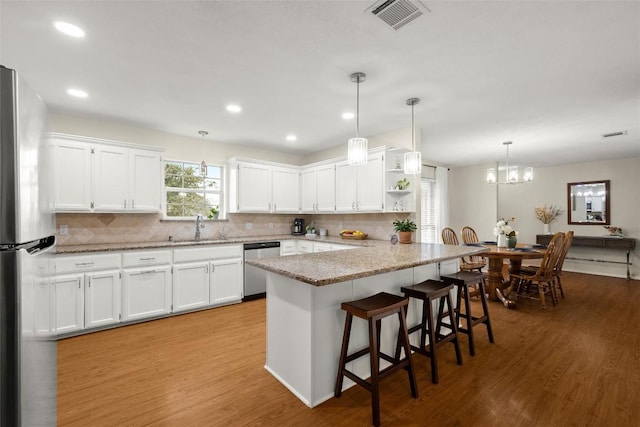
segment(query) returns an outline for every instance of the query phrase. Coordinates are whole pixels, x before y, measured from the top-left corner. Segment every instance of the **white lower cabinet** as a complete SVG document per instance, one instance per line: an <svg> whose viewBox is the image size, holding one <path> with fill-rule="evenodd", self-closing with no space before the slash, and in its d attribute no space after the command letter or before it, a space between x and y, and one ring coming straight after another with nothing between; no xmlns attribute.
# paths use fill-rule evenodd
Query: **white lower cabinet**
<svg viewBox="0 0 640 427"><path fill-rule="evenodd" d="M215 260L210 263L210 270L209 289L210 303L214 305L240 301L243 296L243 273L242 258L225 259Z"/></svg>
<svg viewBox="0 0 640 427"><path fill-rule="evenodd" d="M121 319L121 274L120 270L113 270L111 271L86 273L84 278L85 282L84 303L85 328L100 326L114 323L118 323Z"/></svg>
<svg viewBox="0 0 640 427"><path fill-rule="evenodd" d="M178 312L205 306L209 305L210 286L209 285L209 262L203 261L198 262L179 264L174 264L173 269L173 312Z"/></svg>
<svg viewBox="0 0 640 427"><path fill-rule="evenodd" d="M54 330L58 334L80 330L84 329L84 274L71 274L53 277L52 283L54 291L54 296L53 300L54 304L53 310L55 319Z"/></svg>
<svg viewBox="0 0 640 427"><path fill-rule="evenodd" d="M170 313L171 309L171 268L168 264L164 266L155 266L125 269L123 272L123 320L126 321L156 316Z"/></svg>

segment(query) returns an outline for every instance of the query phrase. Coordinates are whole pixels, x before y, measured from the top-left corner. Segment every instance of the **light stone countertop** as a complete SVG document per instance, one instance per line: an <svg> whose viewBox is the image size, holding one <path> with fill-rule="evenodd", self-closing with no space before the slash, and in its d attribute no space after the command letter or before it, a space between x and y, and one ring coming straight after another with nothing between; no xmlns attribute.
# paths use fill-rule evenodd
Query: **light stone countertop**
<svg viewBox="0 0 640 427"><path fill-rule="evenodd" d="M335 251L296 255L262 260L246 260L247 263L277 274L316 286L322 286L375 275L384 273L466 256L488 252L486 248L478 247L445 245L441 244L422 244L418 243L393 245L388 241L368 240L369 246L348 250Z"/></svg>
<svg viewBox="0 0 640 427"><path fill-rule="evenodd" d="M328 236L322 237L308 238L304 236L290 235L272 235L268 236L230 237L224 240L174 241L136 242L110 243L101 243L78 245L61 245L55 247L55 254L62 254L85 253L111 251L121 251L134 250L155 249L176 248L192 246L200 246L223 245L277 241L288 240L303 240L333 243L337 243L356 246L367 246L372 245L379 241L367 240L347 240L340 237Z"/></svg>

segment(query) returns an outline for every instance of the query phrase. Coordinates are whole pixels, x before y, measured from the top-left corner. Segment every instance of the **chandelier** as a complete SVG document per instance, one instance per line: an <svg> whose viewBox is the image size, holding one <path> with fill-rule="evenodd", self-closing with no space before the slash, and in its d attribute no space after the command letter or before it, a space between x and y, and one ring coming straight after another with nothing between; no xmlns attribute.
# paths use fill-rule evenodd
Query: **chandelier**
<svg viewBox="0 0 640 427"><path fill-rule="evenodd" d="M524 167L523 169L522 182L520 179L518 166L511 166L509 163L509 147L512 143L512 141L502 142L506 147L507 154L505 172L505 181L500 181L498 175L500 168L489 168L487 169L486 178L487 182L491 184L513 184L525 182L529 182L533 180L533 167Z"/></svg>
<svg viewBox="0 0 640 427"><path fill-rule="evenodd" d="M359 72L355 72L350 75L351 81L356 83L357 85L356 120L356 137L348 139L348 151L347 156L349 165L363 165L367 163L368 151L368 139L359 137L359 84L365 81L366 77L366 74Z"/></svg>
<svg viewBox="0 0 640 427"><path fill-rule="evenodd" d="M422 161L421 158L421 152L416 150L415 143L414 110L414 106L420 102L419 98L410 98L406 100L406 104L411 106L412 115L411 118L412 149L412 151L404 154L404 174L420 174L421 172Z"/></svg>

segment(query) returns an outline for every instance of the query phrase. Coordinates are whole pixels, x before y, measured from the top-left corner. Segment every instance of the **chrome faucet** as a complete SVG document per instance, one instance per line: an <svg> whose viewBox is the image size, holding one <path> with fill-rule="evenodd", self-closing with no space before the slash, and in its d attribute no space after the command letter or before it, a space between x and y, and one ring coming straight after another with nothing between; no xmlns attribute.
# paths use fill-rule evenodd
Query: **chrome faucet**
<svg viewBox="0 0 640 427"><path fill-rule="evenodd" d="M198 214L196 218L196 222L195 241L199 241L201 237L201 234L200 229L205 227L205 226L203 222L203 218L202 214Z"/></svg>

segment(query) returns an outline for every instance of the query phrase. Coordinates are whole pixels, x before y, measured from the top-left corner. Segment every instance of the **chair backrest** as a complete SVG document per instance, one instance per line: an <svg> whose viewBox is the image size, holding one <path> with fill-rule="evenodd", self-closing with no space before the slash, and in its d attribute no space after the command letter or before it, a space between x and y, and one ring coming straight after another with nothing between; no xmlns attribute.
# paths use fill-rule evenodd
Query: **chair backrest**
<svg viewBox="0 0 640 427"><path fill-rule="evenodd" d="M572 243L574 232L573 230L570 230L565 233L564 238L562 250L555 267L555 272L559 274L562 270L565 259Z"/></svg>
<svg viewBox="0 0 640 427"><path fill-rule="evenodd" d="M456 234L454 230L448 227L444 228L443 228L441 233L443 242L444 244L455 245L459 245L459 242Z"/></svg>
<svg viewBox="0 0 640 427"><path fill-rule="evenodd" d="M466 226L462 228L462 239L464 243L478 243L479 241L478 237L474 229L468 226Z"/></svg>
<svg viewBox="0 0 640 427"><path fill-rule="evenodd" d="M548 245L535 277L539 280L551 280L557 262L562 252L562 246L564 238L564 232L556 232L553 236Z"/></svg>

